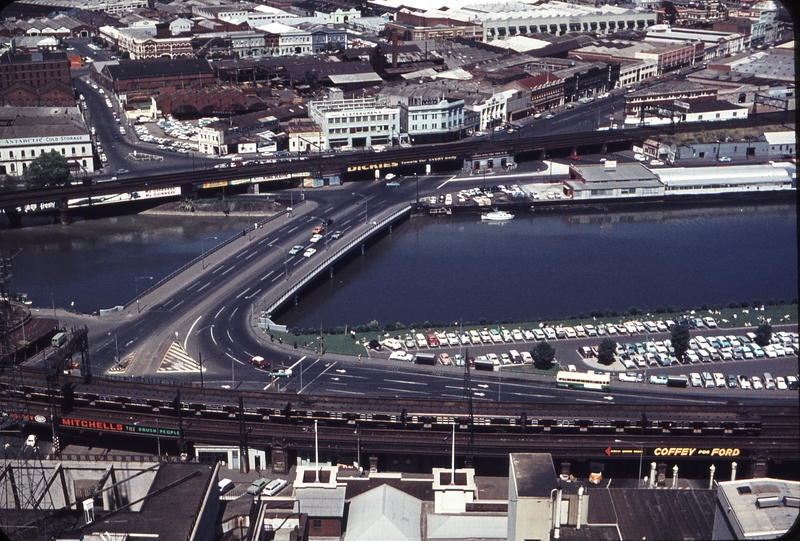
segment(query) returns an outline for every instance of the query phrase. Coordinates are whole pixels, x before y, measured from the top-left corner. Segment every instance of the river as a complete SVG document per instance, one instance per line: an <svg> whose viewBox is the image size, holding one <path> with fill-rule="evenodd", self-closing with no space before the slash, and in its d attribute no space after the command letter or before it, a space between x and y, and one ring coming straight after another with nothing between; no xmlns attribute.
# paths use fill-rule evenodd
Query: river
<svg viewBox="0 0 800 541"><path fill-rule="evenodd" d="M519 214L511 223L480 223L477 214L442 218L414 217L396 227L394 231L307 296L278 319L292 326L323 328L371 322L394 323L507 321L587 315L593 310L622 312L632 307L647 310L658 306L692 308L700 305L772 299L790 302L798 296L797 207L791 204L768 204L737 207L692 208L596 214ZM0 248L13 256L12 292L25 292L37 307L59 306L89 313L133 300L137 281L140 291L171 272L248 225L249 219L139 215L0 232Z"/></svg>

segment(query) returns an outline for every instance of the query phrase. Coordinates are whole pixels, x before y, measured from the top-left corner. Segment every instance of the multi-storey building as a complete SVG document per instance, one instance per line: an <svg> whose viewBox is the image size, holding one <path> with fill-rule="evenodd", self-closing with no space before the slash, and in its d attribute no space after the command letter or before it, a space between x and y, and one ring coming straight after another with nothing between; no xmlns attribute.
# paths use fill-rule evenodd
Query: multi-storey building
<svg viewBox="0 0 800 541"><path fill-rule="evenodd" d="M671 28L666 25L659 25L648 29L644 42L657 43L703 42L703 60L737 54L744 48L744 36L736 33L722 32L690 28Z"/></svg>
<svg viewBox="0 0 800 541"><path fill-rule="evenodd" d="M260 31L279 37L277 56L285 56L313 54L312 41L312 37L309 31L304 30L283 24L275 22L257 26Z"/></svg>
<svg viewBox="0 0 800 541"><path fill-rule="evenodd" d="M193 51L190 37L177 37L169 35L168 29L164 32L160 32L155 28L142 28L132 29L104 26L99 29L100 37L110 44L117 47L121 52L127 52L132 60L160 58L169 58L192 57Z"/></svg>
<svg viewBox="0 0 800 541"><path fill-rule="evenodd" d="M315 54L343 50L347 48L347 31L342 28L336 28L331 26L312 23L313 22L303 22L293 26L300 30L309 32L312 39L312 52Z"/></svg>
<svg viewBox="0 0 800 541"><path fill-rule="evenodd" d="M31 106L75 106L75 101L71 83L69 61L64 52L48 53L19 54L9 53L0 55L0 105Z"/></svg>
<svg viewBox="0 0 800 541"><path fill-rule="evenodd" d="M400 134L399 107L390 107L384 98L356 98L354 99L343 99L311 101L308 107L309 117L321 128L324 139L325 149L336 148L358 148L392 144Z"/></svg>
<svg viewBox="0 0 800 541"><path fill-rule="evenodd" d="M84 173L93 173L92 146L89 133L81 113L77 107L3 107L0 111L0 168L4 168L7 175L14 177L22 176L31 162L42 154L53 150L66 157L74 176L78 177Z"/></svg>
<svg viewBox="0 0 800 541"><path fill-rule="evenodd" d="M465 102L458 94L449 90L445 84L433 83L429 85L402 85L385 87L381 92L381 96L385 97L390 105L397 105L400 109L400 131L414 144L434 143L454 140L461 137L466 129L465 122Z"/></svg>

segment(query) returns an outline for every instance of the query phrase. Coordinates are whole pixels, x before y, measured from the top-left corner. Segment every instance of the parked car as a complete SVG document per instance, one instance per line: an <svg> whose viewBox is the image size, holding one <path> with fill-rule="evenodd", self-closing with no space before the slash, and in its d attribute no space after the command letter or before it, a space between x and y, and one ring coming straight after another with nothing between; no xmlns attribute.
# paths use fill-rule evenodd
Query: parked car
<svg viewBox="0 0 800 541"><path fill-rule="evenodd" d="M264 478L259 478L252 482L246 491L247 494L252 495L256 495L262 492L267 484L267 480Z"/></svg>
<svg viewBox="0 0 800 541"><path fill-rule="evenodd" d="M717 160L721 163L728 163L732 161L733 160L729 157L725 156L722 156Z"/></svg>

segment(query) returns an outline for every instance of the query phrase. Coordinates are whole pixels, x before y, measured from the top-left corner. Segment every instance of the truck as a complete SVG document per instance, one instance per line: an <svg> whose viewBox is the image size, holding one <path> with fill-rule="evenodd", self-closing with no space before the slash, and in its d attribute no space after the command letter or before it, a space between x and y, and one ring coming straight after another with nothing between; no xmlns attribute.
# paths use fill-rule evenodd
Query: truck
<svg viewBox="0 0 800 541"><path fill-rule="evenodd" d="M415 359L415 363L419 365L436 365L436 355L429 353L417 353Z"/></svg>
<svg viewBox="0 0 800 541"><path fill-rule="evenodd" d="M52 337L51 342L51 346L57 348L61 348L66 344L67 340L67 334L64 332L58 332Z"/></svg>

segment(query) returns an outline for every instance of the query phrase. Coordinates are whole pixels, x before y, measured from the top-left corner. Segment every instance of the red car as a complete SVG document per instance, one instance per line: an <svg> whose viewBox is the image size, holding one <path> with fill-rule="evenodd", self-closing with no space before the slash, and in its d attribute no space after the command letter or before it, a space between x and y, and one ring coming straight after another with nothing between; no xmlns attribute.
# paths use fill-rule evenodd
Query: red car
<svg viewBox="0 0 800 541"><path fill-rule="evenodd" d="M439 341L435 334L431 334L433 333L427 335L427 341L429 345L429 347L438 347L439 345Z"/></svg>
<svg viewBox="0 0 800 541"><path fill-rule="evenodd" d="M265 368L269 366L270 362L260 356L253 356L250 361L255 367L260 368Z"/></svg>

